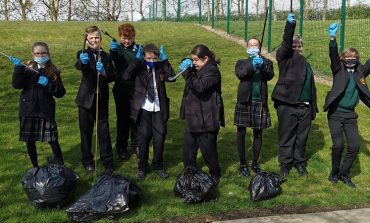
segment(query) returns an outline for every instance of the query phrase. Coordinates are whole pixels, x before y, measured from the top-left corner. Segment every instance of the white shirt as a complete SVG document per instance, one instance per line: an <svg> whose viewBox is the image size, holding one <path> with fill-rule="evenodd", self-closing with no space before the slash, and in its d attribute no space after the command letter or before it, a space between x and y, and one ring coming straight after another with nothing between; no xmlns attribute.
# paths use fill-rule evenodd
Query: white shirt
<svg viewBox="0 0 370 223"><path fill-rule="evenodd" d="M154 85L154 89L155 97L153 102L150 102L148 98L148 93L147 93L141 106L141 108L147 111L152 112L156 112L160 111L160 107L158 94L157 87L155 79L155 70L153 67L152 71L153 75L152 74L153 80L152 78ZM148 69L149 71L149 68Z"/></svg>

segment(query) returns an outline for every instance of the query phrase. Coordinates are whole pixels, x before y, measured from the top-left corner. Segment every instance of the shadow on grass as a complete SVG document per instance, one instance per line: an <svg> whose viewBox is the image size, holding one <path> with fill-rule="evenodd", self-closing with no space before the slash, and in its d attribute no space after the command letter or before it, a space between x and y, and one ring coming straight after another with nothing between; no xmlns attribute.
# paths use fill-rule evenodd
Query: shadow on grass
<svg viewBox="0 0 370 223"><path fill-rule="evenodd" d="M360 135L360 148L358 156L361 153L363 153L365 156L370 157L370 151L368 150L368 146L370 143L370 141L368 140L367 140ZM361 169L360 160L357 156L352 165L351 172L351 176L354 177L361 174ZM343 158L347 151L346 148L343 152Z"/></svg>

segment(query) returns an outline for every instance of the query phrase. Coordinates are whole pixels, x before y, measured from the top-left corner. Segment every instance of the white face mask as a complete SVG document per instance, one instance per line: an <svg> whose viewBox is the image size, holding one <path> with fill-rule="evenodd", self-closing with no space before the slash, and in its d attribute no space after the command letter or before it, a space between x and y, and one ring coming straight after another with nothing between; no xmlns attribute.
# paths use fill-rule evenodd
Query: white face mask
<svg viewBox="0 0 370 223"><path fill-rule="evenodd" d="M252 47L246 49L248 50L246 51L249 55L250 56L257 56L258 55L260 51L259 48L250 48Z"/></svg>

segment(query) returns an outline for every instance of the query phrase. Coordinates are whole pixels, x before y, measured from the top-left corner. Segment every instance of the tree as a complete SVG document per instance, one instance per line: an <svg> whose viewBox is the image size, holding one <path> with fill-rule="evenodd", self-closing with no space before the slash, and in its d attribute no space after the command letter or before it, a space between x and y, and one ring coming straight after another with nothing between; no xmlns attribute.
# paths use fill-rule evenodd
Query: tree
<svg viewBox="0 0 370 223"><path fill-rule="evenodd" d="M325 21L326 20L326 16L328 8L328 0L324 0L323 5L324 3L323 7L323 11L322 20Z"/></svg>
<svg viewBox="0 0 370 223"><path fill-rule="evenodd" d="M68 11L67 14L67 20L70 21L71 21L72 15L72 0L68 0L67 11Z"/></svg>
<svg viewBox="0 0 370 223"><path fill-rule="evenodd" d="M304 11L303 15L304 19L308 19L309 15L310 6L311 6L310 2L312 1L308 0L305 0L304 3Z"/></svg>
<svg viewBox="0 0 370 223"><path fill-rule="evenodd" d="M211 13L210 0L205 0L205 2L207 10L207 20L210 21L211 21Z"/></svg>
<svg viewBox="0 0 370 223"><path fill-rule="evenodd" d="M2 11L4 15L5 20L9 20L9 11L8 4L8 0L3 0Z"/></svg>
<svg viewBox="0 0 370 223"><path fill-rule="evenodd" d="M19 7L20 8L16 7L18 11L19 11L21 15L21 19L24 21L28 20L27 19L27 15L31 8L33 4L32 4L31 0L17 0L17 2Z"/></svg>
<svg viewBox="0 0 370 223"><path fill-rule="evenodd" d="M60 0L42 0L42 3L47 7L49 16L50 16L51 21L58 21L59 12L62 1Z"/></svg>

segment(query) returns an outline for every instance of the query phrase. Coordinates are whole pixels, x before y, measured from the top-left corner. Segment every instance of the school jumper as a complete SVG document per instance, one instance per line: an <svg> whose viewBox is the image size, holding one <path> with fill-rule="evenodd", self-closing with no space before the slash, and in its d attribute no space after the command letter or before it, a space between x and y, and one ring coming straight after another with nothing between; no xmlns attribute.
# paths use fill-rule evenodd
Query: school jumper
<svg viewBox="0 0 370 223"><path fill-rule="evenodd" d="M311 67L304 57L292 49L294 30L297 23L292 23L286 22L283 39L282 43L276 54L279 71L279 77L272 93L272 99L274 102L274 106L277 110L278 120L279 158L279 163L284 170L288 170L294 165L298 169L306 166L307 159L305 155L305 151L308 135L311 125L311 121L315 119L317 111L317 103L315 83Z"/></svg>
<svg viewBox="0 0 370 223"><path fill-rule="evenodd" d="M223 102L221 95L221 75L216 63L212 62L207 62L200 70L196 71L195 68L188 68L183 75L186 81L180 111L180 116L185 122L184 145L183 149L184 167L196 166L197 149L200 148L202 155L212 177L218 181L220 174L220 169L217 150L217 137L220 127L221 126L225 126Z"/></svg>
<svg viewBox="0 0 370 223"><path fill-rule="evenodd" d="M117 133L115 146L118 154L123 161L129 158L127 149L128 145L128 140L131 132L131 148L134 149L137 147L136 136L136 126L134 122L130 117L130 100L133 96L135 84L135 79L134 77L128 80L123 80L123 75L129 64L134 63L136 59L135 55L140 45L134 43L128 47L124 47L121 43L116 50L110 50L110 55L114 63L116 71L116 79L115 83L113 87L113 95L115 100L116 110L116 127Z"/></svg>
<svg viewBox="0 0 370 223"><path fill-rule="evenodd" d="M245 152L245 143L246 127L249 127L253 129L253 150L252 167L257 164L262 144L262 129L267 128L271 126L271 120L267 102L268 96L268 88L267 81L271 80L274 76L273 63L269 60L263 57L264 63L262 69L254 70L252 63L253 57L246 59L238 60L235 66L235 73L240 81L237 94L237 101L234 114L234 123L237 127L237 147L241 166L242 165L246 165Z"/></svg>
<svg viewBox="0 0 370 223"><path fill-rule="evenodd" d="M358 115L355 111L355 107L357 106L359 99L367 106L370 107L370 93L365 78L370 74L370 58L364 65L359 64L353 69L349 71L340 59L338 52L338 46L335 40L330 40L329 49L331 64L331 68L333 75L333 84L331 90L327 94L323 110L328 112L327 117L333 145L332 148L332 169L329 178L337 178L341 176L349 177L351 167L358 154L360 146L360 140L358 130L357 119ZM348 145L348 149L341 165L342 153L344 149L344 140L343 133L345 133Z"/></svg>
<svg viewBox="0 0 370 223"><path fill-rule="evenodd" d="M75 65L76 69L81 70L82 74L80 86L75 100L78 106L81 143L80 148L81 146L82 157L81 161L84 166L90 165L94 165L94 156L91 151L92 147L92 140L96 111L96 103L97 91L96 87L97 83L97 73L96 66L98 51L89 48L83 52L88 54L90 59L87 65L83 64L79 58L81 51L77 52L77 61ZM109 98L109 88L108 83L114 80L115 70L111 59L107 53L102 50L101 49L100 54L101 61L104 65L106 73L105 77L99 74L99 87L98 124L98 137L100 153L100 158L105 168L113 168L113 159L111 142L109 130L109 120L108 116Z"/></svg>
<svg viewBox="0 0 370 223"><path fill-rule="evenodd" d="M127 68L123 77L126 80L135 79L135 87L133 96L130 101L131 109L130 116L134 121L137 126L137 141L139 150L138 153L138 171L148 172L149 147L151 139L153 138L153 159L151 165L154 170L160 170L164 169L163 157L164 149L164 144L167 131L167 122L169 118L169 112L170 100L167 96L165 81L169 81L168 78L175 75L171 65L167 59L166 60L158 62L154 68L150 69L142 61L138 61Z"/></svg>
<svg viewBox="0 0 370 223"><path fill-rule="evenodd" d="M57 164L62 165L64 164L61 149L58 140L57 124L55 120L55 102L54 97L59 98L63 97L66 93L59 72L55 74L57 78L53 80L49 78L49 83L45 86L38 84L38 80L41 73L45 74L45 68L40 68L33 60L30 65L40 72L36 73L33 71L24 67L26 66L15 66L12 81L12 86L16 89L22 89L19 102L20 135L20 141L26 141L29 156L34 167L38 167L37 155L35 141L39 141L48 142L53 150L54 158ZM50 62L47 62L46 65L47 67Z"/></svg>

